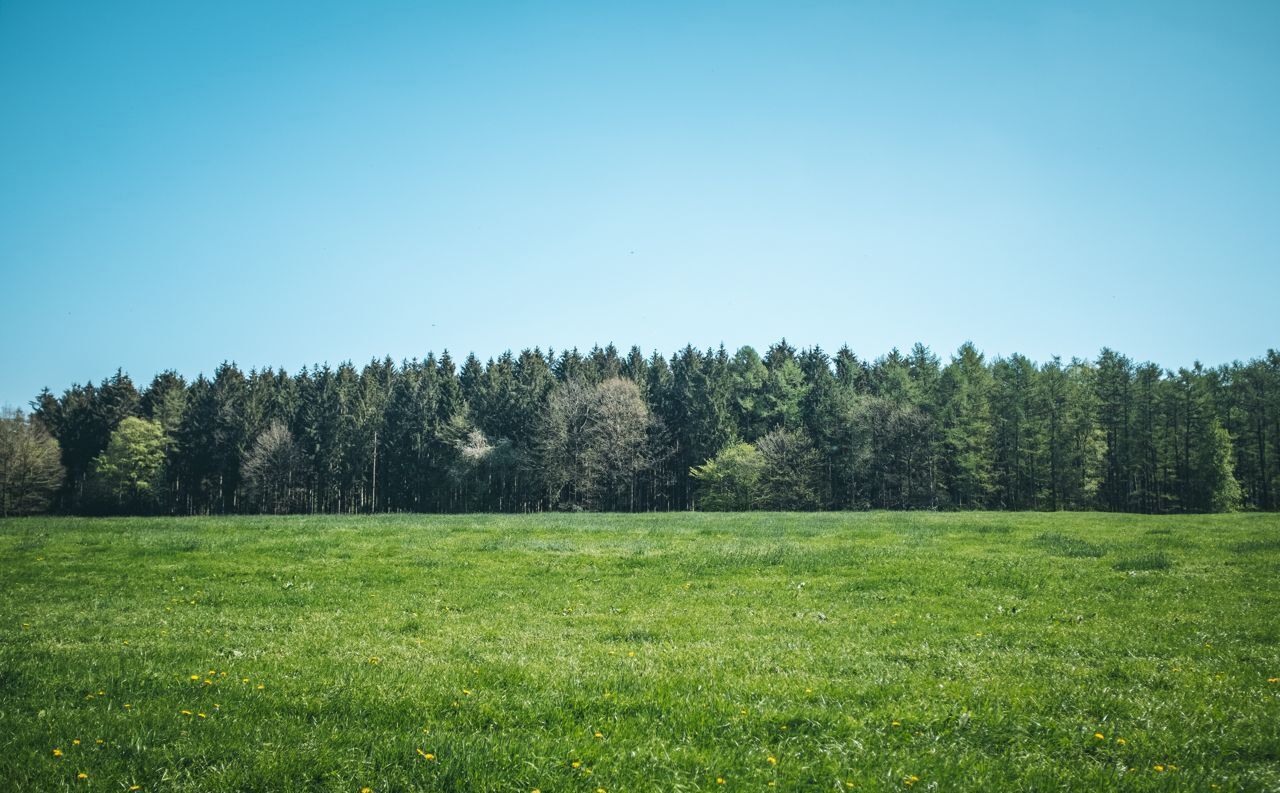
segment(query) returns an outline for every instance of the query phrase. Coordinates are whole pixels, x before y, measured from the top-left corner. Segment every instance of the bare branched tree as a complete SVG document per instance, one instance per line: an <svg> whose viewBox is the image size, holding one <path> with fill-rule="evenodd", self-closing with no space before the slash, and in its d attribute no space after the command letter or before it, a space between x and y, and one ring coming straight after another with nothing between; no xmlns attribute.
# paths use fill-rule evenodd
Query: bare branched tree
<svg viewBox="0 0 1280 793"><path fill-rule="evenodd" d="M648 433L652 419L648 408L635 382L614 377L601 383L593 390L585 437L585 478L593 507L610 510L634 509L637 479L651 464Z"/></svg>
<svg viewBox="0 0 1280 793"><path fill-rule="evenodd" d="M29 514L42 511L47 508L54 493L63 481L64 472L58 443L47 431L41 422L27 417L21 411L5 410L0 412L0 516Z"/></svg>
<svg viewBox="0 0 1280 793"><path fill-rule="evenodd" d="M276 421L260 434L254 443L242 467L242 474L250 496L258 501L260 509L265 512L284 513L296 509L303 500L303 456L289 429L282 422Z"/></svg>

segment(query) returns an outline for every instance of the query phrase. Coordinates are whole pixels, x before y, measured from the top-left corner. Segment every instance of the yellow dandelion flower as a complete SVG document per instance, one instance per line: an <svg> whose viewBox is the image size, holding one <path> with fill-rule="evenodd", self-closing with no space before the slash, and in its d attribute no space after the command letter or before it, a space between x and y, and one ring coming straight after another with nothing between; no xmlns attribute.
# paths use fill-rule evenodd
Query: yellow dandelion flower
<svg viewBox="0 0 1280 793"><path fill-rule="evenodd" d="M774 765L776 766L778 762L776 757L772 756L768 756L766 760L770 765Z"/></svg>
<svg viewBox="0 0 1280 793"><path fill-rule="evenodd" d="M914 775L910 775L904 779L904 784L909 787L913 785L919 781L919 777Z"/></svg>
<svg viewBox="0 0 1280 793"><path fill-rule="evenodd" d="M471 696L473 692L469 689L462 689L462 693L467 696Z"/></svg>
<svg viewBox="0 0 1280 793"><path fill-rule="evenodd" d="M602 733L598 731L594 732L594 737L598 739L602 739L604 737Z"/></svg>
<svg viewBox="0 0 1280 793"><path fill-rule="evenodd" d="M212 685L212 680L210 679L206 679L203 681L203 685L207 686Z"/></svg>
<svg viewBox="0 0 1280 793"><path fill-rule="evenodd" d="M1127 743L1126 739L1122 738L1117 738L1115 742L1119 745L1126 745Z"/></svg>
<svg viewBox="0 0 1280 793"><path fill-rule="evenodd" d="M722 785L726 784L726 780L722 777L717 777L716 779L716 783L720 785Z"/></svg>
<svg viewBox="0 0 1280 793"><path fill-rule="evenodd" d="M1164 772L1165 768L1163 765L1158 765L1158 764L1153 766L1155 771L1160 772Z"/></svg>
<svg viewBox="0 0 1280 793"><path fill-rule="evenodd" d="M1272 677L1267 679L1267 682L1272 684L1280 682L1280 677Z"/></svg>
<svg viewBox="0 0 1280 793"><path fill-rule="evenodd" d="M124 640L126 641L123 641L123 645L127 646L129 645L129 641L128 640Z"/></svg>
<svg viewBox="0 0 1280 793"><path fill-rule="evenodd" d="M257 690L263 690L265 689L265 685L263 684L258 684L257 686Z"/></svg>
<svg viewBox="0 0 1280 793"><path fill-rule="evenodd" d="M201 719L207 718L207 714L202 712L196 714L199 718L203 718Z"/></svg>
<svg viewBox="0 0 1280 793"><path fill-rule="evenodd" d="M901 723L900 722L895 720L891 722L891 726L896 727L900 727Z"/></svg>
<svg viewBox="0 0 1280 793"><path fill-rule="evenodd" d="M192 711L183 709L181 712L184 715L189 715L187 716L193 715Z"/></svg>
<svg viewBox="0 0 1280 793"><path fill-rule="evenodd" d="M636 657L636 653L633 651L629 651L628 653L628 657Z"/></svg>
<svg viewBox="0 0 1280 793"><path fill-rule="evenodd" d="M51 751L54 757L61 757L64 755L63 751L59 748L55 748Z"/></svg>
<svg viewBox="0 0 1280 793"><path fill-rule="evenodd" d="M82 780L87 780L88 778L88 774L83 772L81 772L77 774L77 779Z"/></svg>
<svg viewBox="0 0 1280 793"><path fill-rule="evenodd" d="M199 675L191 675L189 680L196 681L200 679Z"/></svg>
<svg viewBox="0 0 1280 793"><path fill-rule="evenodd" d="M131 709L132 705L128 703L126 703L122 706L126 709Z"/></svg>
<svg viewBox="0 0 1280 793"><path fill-rule="evenodd" d="M130 791L136 791L141 790L141 786L134 784L136 785L132 785L127 789Z"/></svg>
<svg viewBox="0 0 1280 793"><path fill-rule="evenodd" d="M248 683L250 682L250 678L245 677L247 678L242 678L242 683Z"/></svg>
<svg viewBox="0 0 1280 793"><path fill-rule="evenodd" d="M80 740L78 739L73 739L72 744L73 745L78 745L80 744Z"/></svg>
<svg viewBox="0 0 1280 793"><path fill-rule="evenodd" d="M1095 739L1101 740L1105 739L1105 735L1099 732L1095 732L1094 735Z"/></svg>
<svg viewBox="0 0 1280 793"><path fill-rule="evenodd" d="M571 767L575 769L580 768L581 766L581 761L580 761L574 760L576 761L571 762Z"/></svg>
<svg viewBox="0 0 1280 793"><path fill-rule="evenodd" d="M360 793L373 793L373 792L372 788L368 787L363 787L360 789Z"/></svg>
<svg viewBox="0 0 1280 793"><path fill-rule="evenodd" d="M94 742L99 745L103 745L104 744L104 740L102 739L98 739Z"/></svg>
<svg viewBox="0 0 1280 793"><path fill-rule="evenodd" d="M101 690L97 692L99 696L105 696L105 691L104 691Z"/></svg>

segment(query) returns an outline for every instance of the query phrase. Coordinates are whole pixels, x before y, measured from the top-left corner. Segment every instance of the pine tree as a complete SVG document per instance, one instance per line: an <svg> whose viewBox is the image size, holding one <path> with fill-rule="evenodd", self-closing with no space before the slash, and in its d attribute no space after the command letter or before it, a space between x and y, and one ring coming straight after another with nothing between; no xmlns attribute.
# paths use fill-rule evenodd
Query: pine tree
<svg viewBox="0 0 1280 793"><path fill-rule="evenodd" d="M991 488L992 437L993 429L990 404L991 376L981 355L971 343L966 342L943 371L940 386L946 489L951 503L959 507L972 508L986 506Z"/></svg>

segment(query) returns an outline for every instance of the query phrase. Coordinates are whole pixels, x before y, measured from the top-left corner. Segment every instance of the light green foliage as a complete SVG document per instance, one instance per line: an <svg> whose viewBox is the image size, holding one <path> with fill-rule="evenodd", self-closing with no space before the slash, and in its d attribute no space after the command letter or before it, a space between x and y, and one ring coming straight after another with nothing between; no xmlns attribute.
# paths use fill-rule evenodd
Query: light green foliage
<svg viewBox="0 0 1280 793"><path fill-rule="evenodd" d="M755 444L737 443L726 447L714 458L703 465L691 468L690 475L700 483L700 508L715 511L761 508L779 510L819 508L820 501L817 491L820 484L819 459L811 441L801 432L778 428L762 436Z"/></svg>
<svg viewBox="0 0 1280 793"><path fill-rule="evenodd" d="M144 497L152 491L164 463L167 440L163 427L158 422L132 417L123 419L112 434L105 450L95 461L94 472L109 492L123 503Z"/></svg>
<svg viewBox="0 0 1280 793"><path fill-rule="evenodd" d="M1238 508L1241 500L1241 489L1233 473L1233 446L1228 433L1216 420L1209 422L1205 431L1208 437L1199 445L1201 455L1200 468L1204 487L1208 493L1208 510L1214 512L1227 512Z"/></svg>
<svg viewBox="0 0 1280 793"><path fill-rule="evenodd" d="M0 520L0 777L11 790L194 791L597 791L1210 790L1273 791L1280 785L1280 627L1280 517L1262 514L1171 516L893 513L299 517Z"/></svg>
<svg viewBox="0 0 1280 793"><path fill-rule="evenodd" d="M761 504L765 509L786 510L818 509L817 479L819 474L819 458L809 438L801 432L778 428L768 433L755 443L762 460L760 479Z"/></svg>
<svg viewBox="0 0 1280 793"><path fill-rule="evenodd" d="M697 506L701 509L711 511L749 510L757 506L761 496L759 482L764 463L763 457L753 444L740 442L727 447L714 458L703 465L694 467L690 473L700 485L700 499Z"/></svg>
<svg viewBox="0 0 1280 793"><path fill-rule="evenodd" d="M23 515L43 511L49 504L64 475L58 442L50 436L41 423L17 411L0 411L0 516Z"/></svg>

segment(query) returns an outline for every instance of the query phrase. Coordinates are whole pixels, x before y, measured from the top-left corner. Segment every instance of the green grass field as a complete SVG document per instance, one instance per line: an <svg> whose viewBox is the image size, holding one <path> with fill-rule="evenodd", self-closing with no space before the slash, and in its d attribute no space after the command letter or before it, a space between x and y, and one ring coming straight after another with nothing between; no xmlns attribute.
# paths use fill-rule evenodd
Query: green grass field
<svg viewBox="0 0 1280 793"><path fill-rule="evenodd" d="M1280 770L1280 516L1147 517L1091 514L870 514L301 517L204 519L35 519L0 521L0 778L13 790L495 791L994 790L1279 790Z"/></svg>

